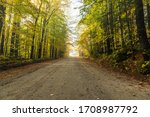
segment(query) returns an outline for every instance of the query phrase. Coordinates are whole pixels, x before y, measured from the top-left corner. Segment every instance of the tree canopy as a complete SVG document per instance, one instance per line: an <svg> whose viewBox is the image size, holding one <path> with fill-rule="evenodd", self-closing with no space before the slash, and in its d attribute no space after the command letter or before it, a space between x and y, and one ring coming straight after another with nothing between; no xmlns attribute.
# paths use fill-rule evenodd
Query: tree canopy
<svg viewBox="0 0 150 117"><path fill-rule="evenodd" d="M53 59L61 57L63 57L66 50L66 42L68 37L68 33L67 20L64 12L63 5L66 1L64 0L0 0L0 38L0 55L11 58L18 58L31 59L45 59L49 58Z"/></svg>

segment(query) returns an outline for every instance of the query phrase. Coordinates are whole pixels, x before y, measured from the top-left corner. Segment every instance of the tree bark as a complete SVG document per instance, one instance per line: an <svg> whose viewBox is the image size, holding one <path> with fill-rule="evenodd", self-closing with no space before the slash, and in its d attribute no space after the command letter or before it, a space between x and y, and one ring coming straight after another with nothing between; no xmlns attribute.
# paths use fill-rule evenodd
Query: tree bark
<svg viewBox="0 0 150 117"><path fill-rule="evenodd" d="M34 59L35 57L35 52L34 54L35 50L35 43L36 31L38 20L39 19L42 6L43 3L42 0L38 9L37 16L35 19L34 25L34 29L33 33L32 42L31 48L30 59Z"/></svg>
<svg viewBox="0 0 150 117"><path fill-rule="evenodd" d="M121 6L120 2L122 1L119 0L118 7L119 13L119 17L118 15L119 19L119 21L120 27L119 25L121 37L121 44L124 49L125 45L124 37L123 28L123 22L121 16Z"/></svg>
<svg viewBox="0 0 150 117"><path fill-rule="evenodd" d="M18 57L18 53L19 49L18 51L19 43L19 34L16 33L16 30L19 30L20 26L20 22L14 22L12 35L11 40L10 54L11 57L13 57L17 58Z"/></svg>
<svg viewBox="0 0 150 117"><path fill-rule="evenodd" d="M148 0L147 1L147 14L148 26L149 33L150 33L150 2L149 4ZM150 35L150 34L149 34L149 35Z"/></svg>
<svg viewBox="0 0 150 117"><path fill-rule="evenodd" d="M150 51L150 45L148 41L146 30L144 19L144 14L143 5L143 1L141 0L135 0L136 12L136 19L137 31L141 47L144 54L143 53L144 60L149 60L150 59L150 55L149 57L147 53L146 55L145 52Z"/></svg>
<svg viewBox="0 0 150 117"><path fill-rule="evenodd" d="M45 37L46 25L46 19L44 18L43 22L42 31L42 35L41 40L39 44L39 50L38 53L39 51L38 56L39 59L43 57L42 56L43 51L42 53L43 47L43 42Z"/></svg>
<svg viewBox="0 0 150 117"><path fill-rule="evenodd" d="M1 36L0 45L0 55L3 55L4 53L4 26L5 12L6 8L2 5L0 5L0 38Z"/></svg>

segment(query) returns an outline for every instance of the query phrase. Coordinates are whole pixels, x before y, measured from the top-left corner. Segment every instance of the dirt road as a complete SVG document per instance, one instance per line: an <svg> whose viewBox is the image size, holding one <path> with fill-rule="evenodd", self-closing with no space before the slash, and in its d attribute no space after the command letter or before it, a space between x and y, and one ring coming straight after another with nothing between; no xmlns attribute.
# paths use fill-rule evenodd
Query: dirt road
<svg viewBox="0 0 150 117"><path fill-rule="evenodd" d="M131 81L127 80L127 76L115 73L108 71L104 68L101 68L87 61L77 58L70 58L66 59L63 59L52 64L50 64L35 71L25 74L22 76L0 80L0 99L150 99L150 87L148 86L142 86L140 82L136 81Z"/></svg>

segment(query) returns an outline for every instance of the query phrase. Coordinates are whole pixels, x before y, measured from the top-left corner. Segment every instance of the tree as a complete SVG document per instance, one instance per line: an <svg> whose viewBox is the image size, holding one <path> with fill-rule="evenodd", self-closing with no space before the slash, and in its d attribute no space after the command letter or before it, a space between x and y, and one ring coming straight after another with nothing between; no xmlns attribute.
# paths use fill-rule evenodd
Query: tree
<svg viewBox="0 0 150 117"><path fill-rule="evenodd" d="M4 34L4 28L5 24L4 26L5 22L5 10L6 10L5 6L1 3L0 4L0 40L1 38L0 43L0 56L2 54L3 56L4 52L4 37L5 39ZM0 2L1 2L1 1L0 0Z"/></svg>
<svg viewBox="0 0 150 117"><path fill-rule="evenodd" d="M86 50L90 53L89 56L93 56L94 53L97 56L104 54L112 55L115 54L117 55L121 53L127 56L134 56L135 52L141 52L146 53L148 54L143 54L145 60L149 60L148 53L150 45L149 45L144 19L148 18L147 23L149 26L149 3L150 2L146 1L145 2L147 6L147 10L144 11L143 6L143 1L141 0L93 0L95 1L89 0L83 0L83 7L81 7L81 12L82 18L80 22L80 26L81 25L88 29L83 30L83 36L81 33L81 39L80 37L79 43L81 47L84 51ZM82 45L84 39L88 42L83 44ZM147 11L147 16L146 14L144 18L144 13L146 13ZM124 59L128 59L128 57L123 57ZM86 47L89 45L90 49ZM138 46L141 45L141 48ZM138 37L137 39L137 35L138 33ZM149 30L149 28L146 29ZM84 45L87 44L87 46Z"/></svg>
<svg viewBox="0 0 150 117"><path fill-rule="evenodd" d="M143 52L145 52L150 51L150 44L149 44L146 32L146 29L144 19L144 14L143 5L143 1L141 0L135 0L136 12L136 19L137 31L140 42L141 47ZM150 58L150 56L146 53L144 53L143 56L145 60L149 60Z"/></svg>
<svg viewBox="0 0 150 117"><path fill-rule="evenodd" d="M147 0L146 0L147 8L147 15L148 27L149 37L150 35L150 2Z"/></svg>
<svg viewBox="0 0 150 117"><path fill-rule="evenodd" d="M3 54L3 56L8 57L12 59L36 59L47 59L51 58L50 54L53 49L53 59L60 57L63 57L66 50L66 43L68 32L66 17L63 8L63 4L67 1L65 0L12 0L1 0L0 3L0 34L2 38L0 38L0 54ZM56 28L52 28L55 23ZM61 46L63 47L58 47Z"/></svg>

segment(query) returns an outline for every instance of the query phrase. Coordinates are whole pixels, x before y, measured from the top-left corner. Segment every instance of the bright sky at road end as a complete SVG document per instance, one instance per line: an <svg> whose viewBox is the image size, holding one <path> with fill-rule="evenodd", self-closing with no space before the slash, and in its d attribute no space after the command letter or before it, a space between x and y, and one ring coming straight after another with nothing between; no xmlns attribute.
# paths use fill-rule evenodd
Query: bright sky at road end
<svg viewBox="0 0 150 117"><path fill-rule="evenodd" d="M68 17L68 24L69 28L71 31L70 35L68 36L70 36L70 40L71 42L75 42L78 38L78 33L77 28L78 22L79 22L81 17L80 16L80 11L79 7L82 5L81 0L70 0L70 3L67 9L66 13ZM77 46L74 44L73 43L74 47L73 46L70 52L70 56L78 56L79 54L77 50Z"/></svg>

